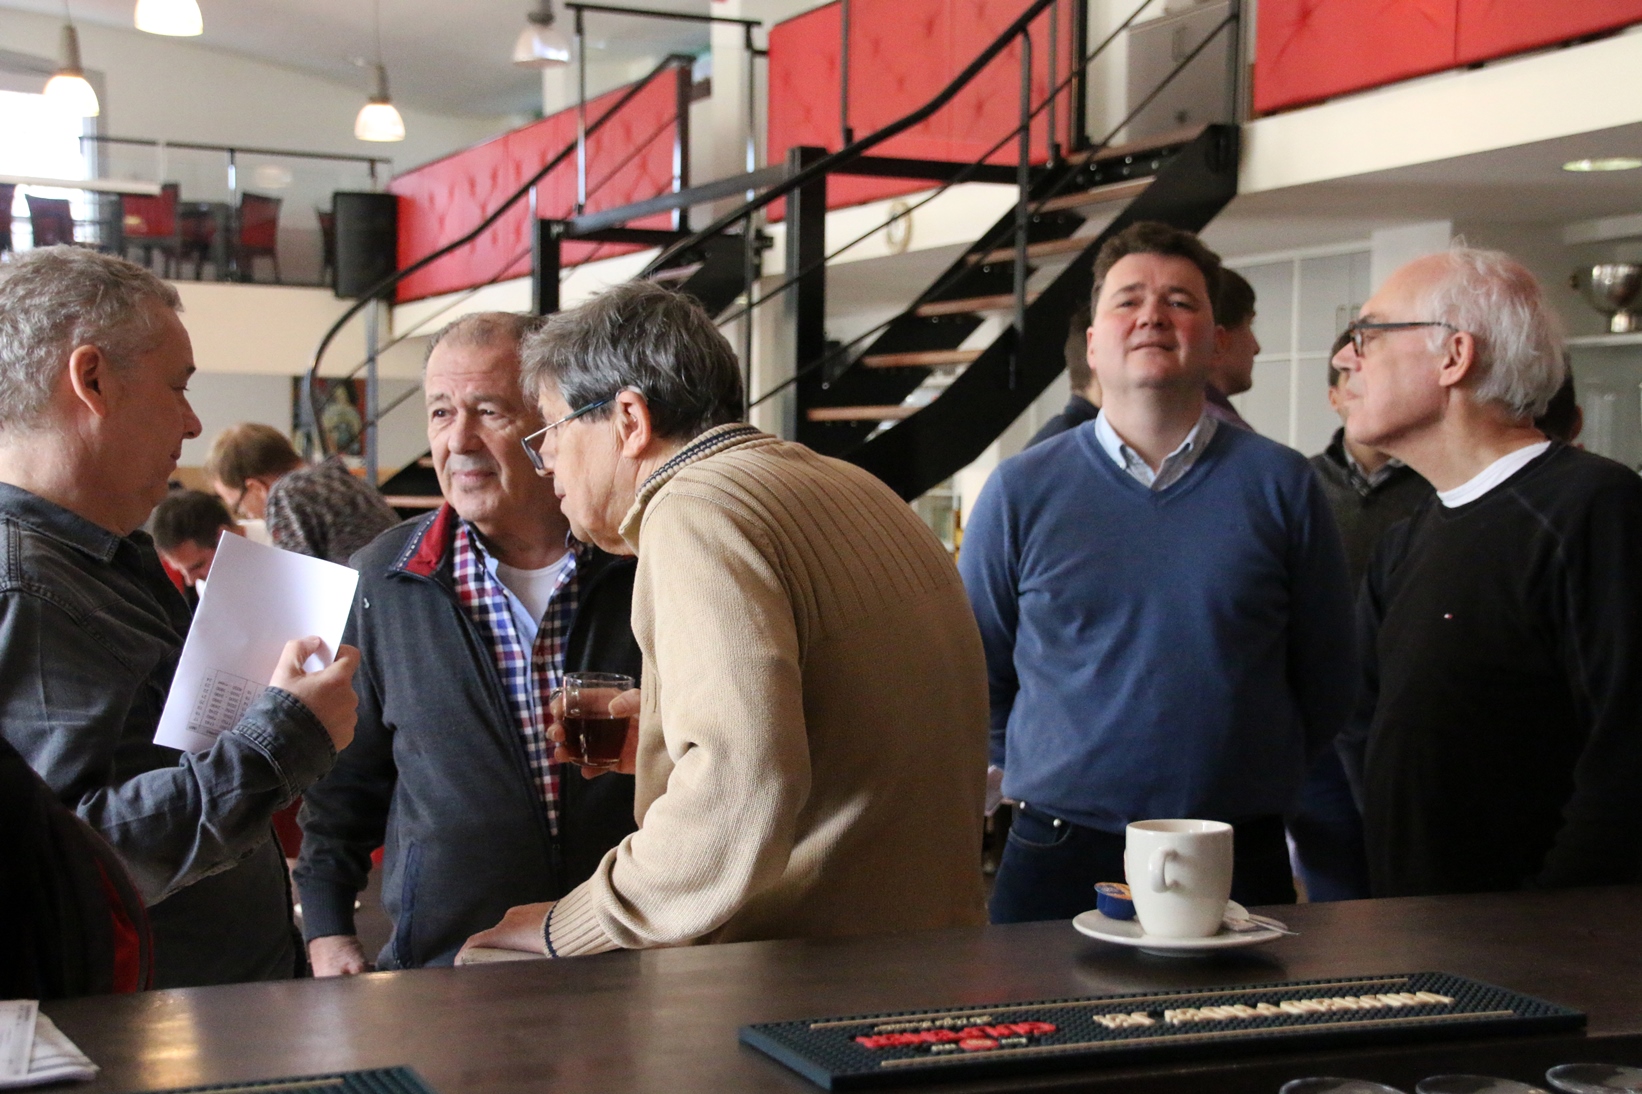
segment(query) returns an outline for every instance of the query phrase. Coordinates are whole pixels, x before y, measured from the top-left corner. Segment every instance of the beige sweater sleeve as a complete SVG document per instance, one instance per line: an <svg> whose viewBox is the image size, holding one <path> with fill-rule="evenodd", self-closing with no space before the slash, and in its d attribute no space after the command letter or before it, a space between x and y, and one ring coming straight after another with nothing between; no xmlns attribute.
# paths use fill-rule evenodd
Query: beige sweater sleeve
<svg viewBox="0 0 1642 1094"><path fill-rule="evenodd" d="M656 714L641 721L640 767L658 729L672 765L664 790L643 815L641 828L606 855L593 876L555 905L546 928L552 952L560 956L685 943L723 926L751 895L775 883L787 868L799 816L810 791L810 765L802 693L800 639L786 581L758 524L716 500L673 489L654 500L644 518L635 597L635 633L651 632L645 706Z"/></svg>

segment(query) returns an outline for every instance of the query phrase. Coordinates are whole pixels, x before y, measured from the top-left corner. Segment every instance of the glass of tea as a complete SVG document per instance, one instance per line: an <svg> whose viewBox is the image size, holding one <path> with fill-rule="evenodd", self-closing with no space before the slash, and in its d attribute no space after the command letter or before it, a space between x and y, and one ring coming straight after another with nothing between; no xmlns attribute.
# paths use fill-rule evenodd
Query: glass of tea
<svg viewBox="0 0 1642 1094"><path fill-rule="evenodd" d="M609 715L609 705L612 699L635 686L633 678L619 674L591 672L572 672L565 674L560 693L562 697L561 723L565 729L564 749L571 755L571 761L583 766L607 768L616 766L620 760L629 727L629 717Z"/></svg>

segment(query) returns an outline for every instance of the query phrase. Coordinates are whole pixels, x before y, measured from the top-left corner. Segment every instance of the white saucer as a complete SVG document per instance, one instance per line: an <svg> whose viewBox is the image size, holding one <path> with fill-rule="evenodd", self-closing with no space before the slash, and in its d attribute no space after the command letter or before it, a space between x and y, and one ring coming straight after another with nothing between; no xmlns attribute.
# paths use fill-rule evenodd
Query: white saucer
<svg viewBox="0 0 1642 1094"><path fill-rule="evenodd" d="M1224 949L1232 949L1262 944L1283 936L1283 932L1275 929L1235 932L1223 926L1216 935L1205 938L1180 939L1151 936L1145 933L1138 919L1112 920L1095 909L1080 914L1072 920L1073 926L1082 934L1108 943L1136 948L1145 953L1169 957L1192 957ZM1235 901L1227 901L1227 917L1242 919L1248 916L1246 909Z"/></svg>

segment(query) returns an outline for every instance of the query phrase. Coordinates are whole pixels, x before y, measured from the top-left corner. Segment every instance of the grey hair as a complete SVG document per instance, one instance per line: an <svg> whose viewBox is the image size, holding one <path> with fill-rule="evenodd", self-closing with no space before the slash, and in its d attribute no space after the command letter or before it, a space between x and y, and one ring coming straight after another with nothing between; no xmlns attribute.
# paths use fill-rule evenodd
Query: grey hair
<svg viewBox="0 0 1642 1094"><path fill-rule="evenodd" d="M434 350L442 344L463 348L487 348L503 342L522 344L525 338L539 329L545 321L542 317L502 311L488 311L462 316L440 329L429 341L423 363L424 369Z"/></svg>
<svg viewBox="0 0 1642 1094"><path fill-rule="evenodd" d="M1503 252L1457 245L1442 255L1446 274L1423 293L1421 318L1441 319L1474 336L1479 374L1471 389L1477 400L1498 404L1519 420L1540 417L1566 377L1562 322L1546 301L1538 280L1524 265ZM1429 336L1432 351L1438 350L1451 332L1434 327Z"/></svg>
<svg viewBox="0 0 1642 1094"><path fill-rule="evenodd" d="M89 345L99 348L117 368L125 366L158 343L162 329L149 303L180 311L182 305L176 290L145 268L124 259L73 246L59 245L26 252L0 267L0 429L27 429L37 424L74 348Z"/></svg>
<svg viewBox="0 0 1642 1094"><path fill-rule="evenodd" d="M536 398L551 385L572 410L608 399L621 390L634 389L646 399L657 436L670 440L688 440L716 426L740 420L745 398L738 361L731 346L696 300L645 280L618 284L576 308L555 314L521 346L522 380L526 396ZM603 417L609 410L602 408L591 415Z"/></svg>

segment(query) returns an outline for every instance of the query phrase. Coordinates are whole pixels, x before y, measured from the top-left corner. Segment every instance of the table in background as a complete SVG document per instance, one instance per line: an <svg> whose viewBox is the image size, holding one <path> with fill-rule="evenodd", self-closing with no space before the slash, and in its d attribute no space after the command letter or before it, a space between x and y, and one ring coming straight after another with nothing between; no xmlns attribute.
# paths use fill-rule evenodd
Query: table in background
<svg viewBox="0 0 1642 1094"><path fill-rule="evenodd" d="M1307 1074L1354 1075L1411 1089L1419 1076L1464 1070L1537 1081L1551 1064L1585 1060L1642 1065L1642 886L1560 892L1368 901L1272 909L1302 934L1204 961L1156 958L1085 939L1064 922L843 939L693 947L565 960L371 975L344 980L248 985L57 1002L43 1008L103 1069L101 1079L74 1094L132 1091L409 1064L443 1094L814 1091L805 1080L736 1040L738 1026L752 1022L1113 993L1432 970L1457 973L1577 1008L1590 1015L1587 1033L1229 1056L911 1087L947 1092L1008 1090L1218 1094L1274 1094L1283 1080Z"/></svg>

